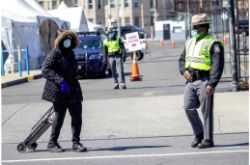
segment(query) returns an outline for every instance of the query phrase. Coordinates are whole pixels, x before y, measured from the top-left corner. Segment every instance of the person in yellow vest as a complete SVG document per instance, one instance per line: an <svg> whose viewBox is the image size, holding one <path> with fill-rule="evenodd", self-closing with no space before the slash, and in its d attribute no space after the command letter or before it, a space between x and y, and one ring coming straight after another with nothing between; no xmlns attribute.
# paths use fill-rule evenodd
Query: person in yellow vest
<svg viewBox="0 0 250 165"><path fill-rule="evenodd" d="M188 39L185 44L184 50L179 59L179 68L181 75L183 75L186 80L186 84L184 94L184 108L188 119L191 124L195 137L191 144L191 147L198 147L199 149L212 147L214 146L213 135L213 96L217 85L222 75L223 70L224 66L224 48L222 43L212 35L208 33L209 29L209 20L207 14L199 14L192 17L192 38ZM204 126L202 123L197 111L200 106L203 116Z"/></svg>
<svg viewBox="0 0 250 165"><path fill-rule="evenodd" d="M118 33L114 28L110 28L108 29L107 40L104 45L106 46L107 53L108 53L109 62L111 67L112 75L114 82L114 89L119 89L119 82L120 80L120 86L122 89L126 89L125 77L124 72L123 62L122 55L123 44L120 37L119 38ZM119 76L119 81L118 82L118 78ZM118 75L117 73L118 70Z"/></svg>

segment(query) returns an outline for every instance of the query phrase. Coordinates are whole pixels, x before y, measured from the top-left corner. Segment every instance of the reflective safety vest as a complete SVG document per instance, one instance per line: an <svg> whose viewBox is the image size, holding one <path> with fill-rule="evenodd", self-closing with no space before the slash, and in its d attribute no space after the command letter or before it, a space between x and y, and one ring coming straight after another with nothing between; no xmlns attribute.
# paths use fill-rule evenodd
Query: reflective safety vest
<svg viewBox="0 0 250 165"><path fill-rule="evenodd" d="M108 49L108 53L112 53L117 52L120 50L120 42L119 44L120 40L120 37L117 37L116 40L107 40L105 44L107 45Z"/></svg>
<svg viewBox="0 0 250 165"><path fill-rule="evenodd" d="M197 42L197 37L194 37L188 40L185 44L185 56L186 54L185 61L185 68L189 68L206 71L211 71L212 67L212 61L210 52L211 48L212 45L216 42L222 43L213 36L209 34L202 39Z"/></svg>

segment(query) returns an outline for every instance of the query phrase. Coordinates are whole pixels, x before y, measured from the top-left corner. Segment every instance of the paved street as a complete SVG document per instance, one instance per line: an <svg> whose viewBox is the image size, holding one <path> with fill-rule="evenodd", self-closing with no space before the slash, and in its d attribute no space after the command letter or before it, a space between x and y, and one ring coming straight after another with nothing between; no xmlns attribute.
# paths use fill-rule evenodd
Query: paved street
<svg viewBox="0 0 250 165"><path fill-rule="evenodd" d="M213 164L218 165L247 165L249 161L248 154L249 156L249 129L248 124L249 120L248 103L249 91L231 92L230 71L229 60L227 56L226 61L226 69L221 82L218 86L215 98L214 126L215 130L215 148L199 150L190 148L190 143L193 139L191 128L183 110L183 99L184 79L179 75L178 68L178 59L183 47L184 42L177 42L175 49L170 48L170 42L167 43L167 47L161 49L158 42L150 42L151 53L145 56L143 60L139 62L140 71L143 76L143 81L133 82L129 81L129 77L131 73L131 61L129 58L125 64L125 70L128 90L112 90L112 79L109 77L103 79L93 78L81 79L80 82L84 93L83 114L82 142L90 151L86 153L76 153L72 152L70 138L71 140L70 120L69 115L66 117L59 141L66 152L58 154L54 153L49 153L46 148L50 130L49 130L38 140L38 147L36 152L20 153L16 152L16 147L29 133L32 127L51 104L40 99L45 80L43 78L30 81L26 83L5 88L2 89L2 164L31 165L49 164L58 165L79 164L96 165L100 164L115 165L184 165L202 165L209 165Z"/></svg>

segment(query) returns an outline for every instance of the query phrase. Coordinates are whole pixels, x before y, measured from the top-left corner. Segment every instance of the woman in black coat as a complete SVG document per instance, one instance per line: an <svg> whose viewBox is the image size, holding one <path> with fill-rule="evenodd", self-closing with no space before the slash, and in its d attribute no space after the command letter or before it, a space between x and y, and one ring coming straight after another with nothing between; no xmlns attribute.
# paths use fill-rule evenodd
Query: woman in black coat
<svg viewBox="0 0 250 165"><path fill-rule="evenodd" d="M58 143L57 141L62 127L67 109L68 109L71 116L72 136L72 143L73 141L72 150L79 152L88 151L80 142L80 135L82 123L82 100L83 100L81 88L79 83L76 77L77 75L77 65L74 54L73 49L77 47L79 43L76 33L70 30L66 30L57 37L55 41L55 48L49 52L43 64L42 69L42 74L46 81L43 94L42 99L52 102L54 107L55 113L55 118L52 125L52 130L49 142L47 147L49 151L54 152L62 152L64 151Z"/></svg>

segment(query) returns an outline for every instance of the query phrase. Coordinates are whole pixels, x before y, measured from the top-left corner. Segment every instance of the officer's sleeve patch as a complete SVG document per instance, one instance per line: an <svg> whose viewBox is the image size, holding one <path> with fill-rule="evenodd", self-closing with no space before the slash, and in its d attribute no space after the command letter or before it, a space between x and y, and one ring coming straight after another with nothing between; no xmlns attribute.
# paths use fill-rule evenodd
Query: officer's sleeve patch
<svg viewBox="0 0 250 165"><path fill-rule="evenodd" d="M214 53L220 53L221 50L220 49L219 45L214 45L214 49L213 47Z"/></svg>

